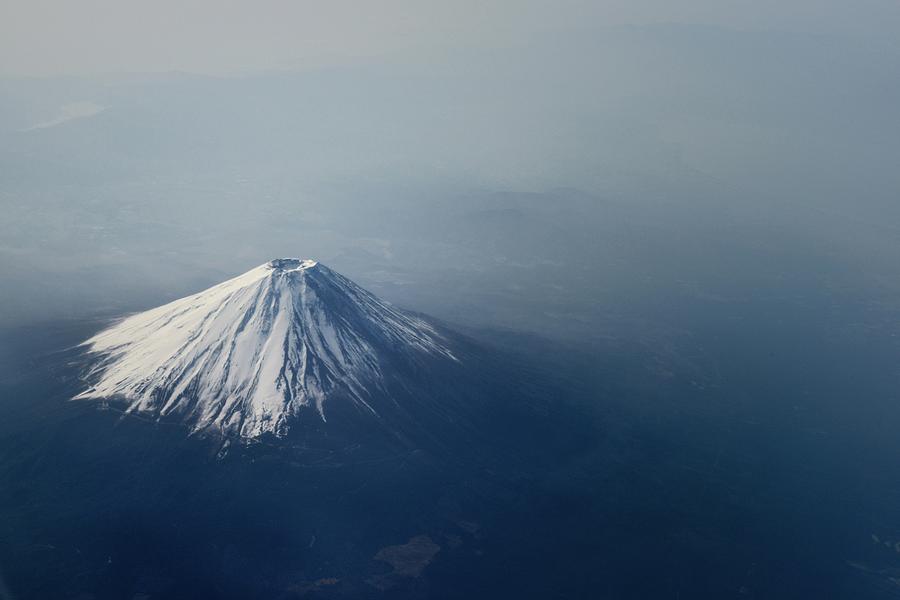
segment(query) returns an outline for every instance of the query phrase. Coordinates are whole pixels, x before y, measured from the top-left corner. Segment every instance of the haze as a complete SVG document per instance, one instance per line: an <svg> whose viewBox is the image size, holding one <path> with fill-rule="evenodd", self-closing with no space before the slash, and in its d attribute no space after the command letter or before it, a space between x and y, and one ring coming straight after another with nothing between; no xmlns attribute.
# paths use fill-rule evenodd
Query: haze
<svg viewBox="0 0 900 600"><path fill-rule="evenodd" d="M0 408L0 598L353 597L514 598L896 598L900 587L900 84L900 3L895 0L593 1L177 2L0 0ZM311 258L416 317L399 334L386 306L362 314L355 288L321 284L309 302L256 301L186 302L185 317L107 337L109 356L86 355L82 343L124 316L173 302L280 257ZM258 387L268 394L249 433L265 433L273 405L298 425L291 443L235 444L189 434L181 415L233 415L241 393ZM338 394L325 422L282 401L287 380L292 394L351 382L383 396L377 426ZM417 351L424 325L443 332L457 361L430 360ZM120 415L122 389L152 399L156 413ZM68 402L98 383L86 365L94 361L106 370L100 401ZM210 382L211 410L198 410L200 382ZM340 368L319 369L341 354Z"/></svg>
<svg viewBox="0 0 900 600"><path fill-rule="evenodd" d="M787 282L818 268L827 273L826 287L873 285L894 289L900 121L900 54L896 42L899 6L889 2L742 2L385 3L92 3L6 2L0 27L0 130L2 319L9 324L119 314L173 299L278 256L310 256L331 265L392 301L473 326L512 326L578 338L603 336L609 316L627 312L640 322L677 289L719 298L750 293L774 270ZM879 266L859 280L849 263ZM523 294L538 277L543 284Z"/></svg>

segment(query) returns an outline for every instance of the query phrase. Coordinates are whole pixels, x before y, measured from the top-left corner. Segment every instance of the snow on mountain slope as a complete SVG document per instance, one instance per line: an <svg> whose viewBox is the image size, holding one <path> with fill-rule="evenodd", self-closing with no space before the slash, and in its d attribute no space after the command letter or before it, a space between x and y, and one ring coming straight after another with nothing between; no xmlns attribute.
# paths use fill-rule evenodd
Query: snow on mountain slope
<svg viewBox="0 0 900 600"><path fill-rule="evenodd" d="M305 407L314 407L322 421L326 419L326 400L337 392L348 395L364 411L376 412L367 400L383 379L384 359L408 358L423 354L457 361L442 336L425 320L398 310L327 267L311 260L277 259L199 293L124 319L83 343L97 360L86 378L92 385L75 399L124 399L130 412L180 416L196 430L213 428L251 438L267 432L282 434Z"/></svg>

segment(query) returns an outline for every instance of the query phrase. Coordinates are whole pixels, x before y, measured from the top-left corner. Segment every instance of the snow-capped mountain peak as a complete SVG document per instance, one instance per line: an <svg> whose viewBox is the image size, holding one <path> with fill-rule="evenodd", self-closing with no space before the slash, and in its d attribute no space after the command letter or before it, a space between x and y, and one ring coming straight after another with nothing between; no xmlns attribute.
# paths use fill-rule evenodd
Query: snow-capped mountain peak
<svg viewBox="0 0 900 600"><path fill-rule="evenodd" d="M316 418L326 419L328 399L338 395L355 403L362 411L378 414L368 400L384 378L385 364L398 360L413 360L424 355L456 361L443 336L428 321L397 309L322 264L312 260L285 258L271 261L202 292L124 319L83 343L96 361L86 377L92 385L75 399L119 399L126 402L129 410L160 416L179 416L195 430L216 429L252 438L267 432L283 434L293 418L309 418L303 411L311 407Z"/></svg>

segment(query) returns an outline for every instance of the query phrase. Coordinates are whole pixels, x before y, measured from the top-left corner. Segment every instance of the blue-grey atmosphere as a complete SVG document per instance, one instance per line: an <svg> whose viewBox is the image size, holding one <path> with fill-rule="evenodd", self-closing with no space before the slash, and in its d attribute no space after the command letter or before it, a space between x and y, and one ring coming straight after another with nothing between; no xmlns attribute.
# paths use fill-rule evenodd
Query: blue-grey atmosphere
<svg viewBox="0 0 900 600"><path fill-rule="evenodd" d="M0 8L0 600L228 598L900 598L900 4L886 1L585 1L191 2L8 0Z"/></svg>

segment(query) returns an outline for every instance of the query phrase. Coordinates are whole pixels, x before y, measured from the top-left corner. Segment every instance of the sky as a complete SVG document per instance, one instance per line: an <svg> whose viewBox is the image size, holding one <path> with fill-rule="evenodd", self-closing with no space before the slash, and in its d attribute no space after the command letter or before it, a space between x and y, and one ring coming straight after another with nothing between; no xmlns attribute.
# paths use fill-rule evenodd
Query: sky
<svg viewBox="0 0 900 600"><path fill-rule="evenodd" d="M870 284L894 290L900 181L900 2L841 1L517 1L251 2L0 1L0 324L122 314L186 295L278 256L307 256L321 260L391 301L454 322L522 327L567 335L597 334L644 301L654 315L677 288L713 298L753 293L770 272L794 281L829 265L827 289L863 289ZM546 284L524 295L536 277Z"/></svg>
<svg viewBox="0 0 900 600"><path fill-rule="evenodd" d="M200 0L182 1L86 0L77 2L38 0L1 0L0 5L0 76L39 76L178 71L220 75L262 70L309 69L408 57L460 47L490 47L525 43L532 36L572 30L591 31L613 26L669 23L707 25L742 30L766 30L854 37L895 44L900 26L900 4L891 0L823 0L781 1L693 0L677 2L666 0L630 0L482 1L388 0L381 2L263 0L255 2L228 0Z"/></svg>

